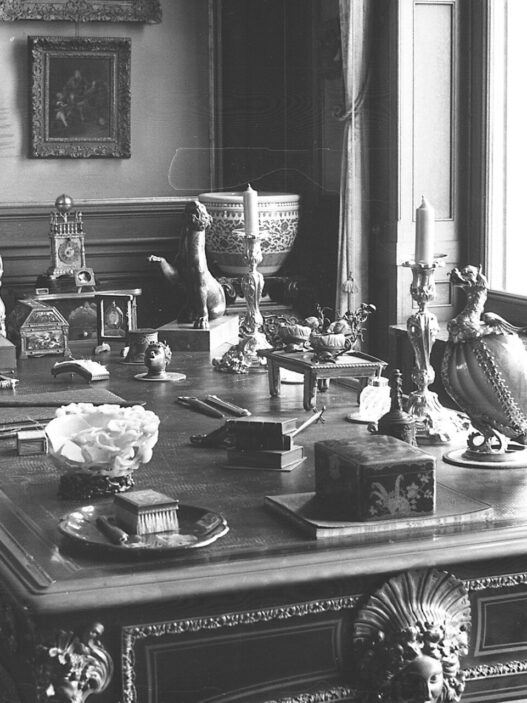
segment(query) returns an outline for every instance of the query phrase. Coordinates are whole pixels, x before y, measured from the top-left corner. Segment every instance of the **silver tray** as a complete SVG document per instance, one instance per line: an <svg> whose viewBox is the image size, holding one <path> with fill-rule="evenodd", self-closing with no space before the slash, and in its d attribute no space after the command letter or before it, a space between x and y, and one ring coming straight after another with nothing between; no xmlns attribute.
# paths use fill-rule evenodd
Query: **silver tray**
<svg viewBox="0 0 527 703"><path fill-rule="evenodd" d="M158 554L163 555L207 546L228 532L229 528L223 516L203 508L181 504L178 511L179 529L174 531L134 536L124 543L115 543L97 526L98 517L113 522L114 509L113 502L103 504L85 505L65 515L59 522L58 529L64 536L78 544L99 552L134 556Z"/></svg>

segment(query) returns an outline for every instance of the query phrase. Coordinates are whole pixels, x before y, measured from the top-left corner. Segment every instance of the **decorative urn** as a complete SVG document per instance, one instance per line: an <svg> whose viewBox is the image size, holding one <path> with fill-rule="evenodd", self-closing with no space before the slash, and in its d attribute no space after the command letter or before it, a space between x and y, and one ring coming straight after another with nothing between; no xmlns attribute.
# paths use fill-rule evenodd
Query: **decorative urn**
<svg viewBox="0 0 527 703"><path fill-rule="evenodd" d="M244 238L237 235L234 230L244 229L244 212L242 192L211 192L199 194L199 199L206 207L212 218L212 224L207 233L207 252L212 260L225 275L241 276L247 272ZM258 266L259 272L264 276L276 274L284 264L294 244L298 231L300 198L299 194L281 193L260 193L258 195L258 220L260 232L266 232L261 241L262 261Z"/></svg>

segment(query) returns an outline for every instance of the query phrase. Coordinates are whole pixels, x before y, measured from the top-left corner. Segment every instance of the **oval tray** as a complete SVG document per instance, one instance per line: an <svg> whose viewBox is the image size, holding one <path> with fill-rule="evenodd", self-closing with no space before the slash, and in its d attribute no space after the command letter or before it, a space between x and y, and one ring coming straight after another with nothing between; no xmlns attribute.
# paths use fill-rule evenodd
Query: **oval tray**
<svg viewBox="0 0 527 703"><path fill-rule="evenodd" d="M112 520L114 512L113 502L103 504L85 505L65 515L59 522L58 529L65 536L80 545L94 549L99 552L134 556L172 553L203 547L210 544L227 533L229 528L225 519L220 514L198 507L180 504L178 512L179 530L175 531L149 534L137 536L133 535L128 542L117 544L111 541L97 525L97 518L102 517Z"/></svg>

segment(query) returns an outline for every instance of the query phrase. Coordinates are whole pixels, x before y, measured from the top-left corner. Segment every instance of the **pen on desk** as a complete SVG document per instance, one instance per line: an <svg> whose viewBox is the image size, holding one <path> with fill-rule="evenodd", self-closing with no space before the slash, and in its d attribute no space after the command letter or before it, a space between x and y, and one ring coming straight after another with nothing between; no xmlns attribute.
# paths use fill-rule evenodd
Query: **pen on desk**
<svg viewBox="0 0 527 703"><path fill-rule="evenodd" d="M223 413L195 397L187 396L181 396L176 398L176 402L195 410L201 413L212 417L224 419L225 417Z"/></svg>
<svg viewBox="0 0 527 703"><path fill-rule="evenodd" d="M250 416L251 412L246 409L224 400L215 395L206 395L205 401L209 404L214 405L236 416Z"/></svg>

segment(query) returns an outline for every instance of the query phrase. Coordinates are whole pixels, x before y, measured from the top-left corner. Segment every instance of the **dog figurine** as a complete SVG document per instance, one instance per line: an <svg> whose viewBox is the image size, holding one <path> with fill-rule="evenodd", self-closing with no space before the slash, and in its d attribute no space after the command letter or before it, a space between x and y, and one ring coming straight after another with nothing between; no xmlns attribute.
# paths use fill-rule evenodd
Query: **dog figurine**
<svg viewBox="0 0 527 703"><path fill-rule="evenodd" d="M204 205L196 201L190 201L185 208L185 226L178 253L172 265L163 257L151 255L147 258L151 262L158 263L165 278L172 286L182 285L188 297L189 319L193 322L194 329L209 329L209 321L225 315L226 305L225 292L218 280L213 277L208 268L205 247L206 230L210 226L212 219Z"/></svg>

